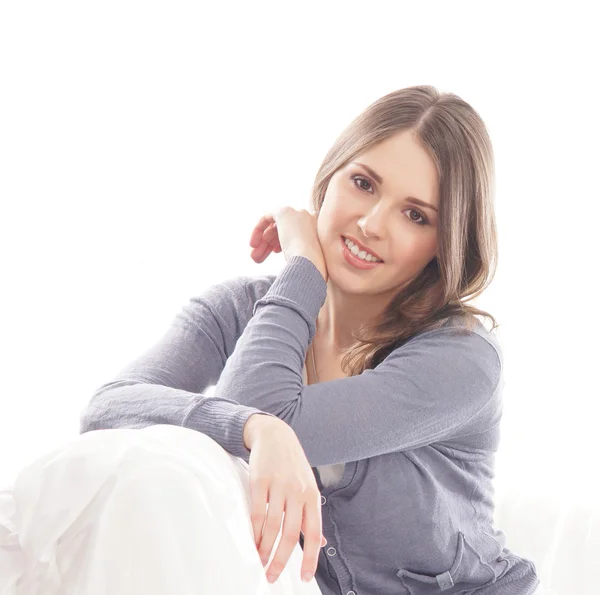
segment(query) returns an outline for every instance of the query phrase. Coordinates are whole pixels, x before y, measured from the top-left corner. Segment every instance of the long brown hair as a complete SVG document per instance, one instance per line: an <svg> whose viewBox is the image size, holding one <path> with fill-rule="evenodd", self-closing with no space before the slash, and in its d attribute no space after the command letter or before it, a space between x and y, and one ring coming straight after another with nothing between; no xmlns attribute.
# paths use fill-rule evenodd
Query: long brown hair
<svg viewBox="0 0 600 595"><path fill-rule="evenodd" d="M494 204L494 157L490 139L482 119L470 105L453 93L440 93L434 86L424 85L404 88L390 93L376 101L351 122L335 141L320 166L312 188L311 203L313 211L319 212L331 177L357 155L395 134L409 129L436 163L439 180L438 253L416 277L396 295L375 324L361 327L350 350L342 360L342 368L350 377L378 365L390 352L418 333L441 327L454 316L459 317L462 323L457 332L467 332L477 324L476 316L486 317L492 321L492 331L499 326L492 315L464 302L480 295L491 282L496 271L498 250Z"/></svg>

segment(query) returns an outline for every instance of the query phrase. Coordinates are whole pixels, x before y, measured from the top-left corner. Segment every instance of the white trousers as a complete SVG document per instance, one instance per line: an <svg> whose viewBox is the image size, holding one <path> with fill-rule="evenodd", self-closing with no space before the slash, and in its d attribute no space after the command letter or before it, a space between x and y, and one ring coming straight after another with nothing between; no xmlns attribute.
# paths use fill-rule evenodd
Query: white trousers
<svg viewBox="0 0 600 595"><path fill-rule="evenodd" d="M19 473L12 487L0 491L0 595L242 595L322 595L315 579L305 584L300 579L303 552L299 542L275 584L269 584L254 542L250 513L249 468L243 460L231 455L208 436L190 429L169 425L155 425L142 429L101 430L87 433L36 460ZM275 555L281 535L281 529L270 556Z"/></svg>

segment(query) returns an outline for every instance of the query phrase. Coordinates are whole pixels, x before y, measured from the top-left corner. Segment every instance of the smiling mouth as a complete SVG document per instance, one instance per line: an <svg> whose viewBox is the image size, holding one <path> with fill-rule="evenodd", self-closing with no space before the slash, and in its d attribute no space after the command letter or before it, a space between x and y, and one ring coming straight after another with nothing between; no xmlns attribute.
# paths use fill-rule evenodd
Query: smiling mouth
<svg viewBox="0 0 600 595"><path fill-rule="evenodd" d="M371 260L367 260L359 259L366 263L371 264L383 264L383 259ZM352 241L342 235L341 238L343 244L348 250L350 252L353 254L349 247L346 245L346 241ZM368 254L370 254L367 250L363 250ZM376 258L378 258L373 256L371 253L371 257ZM358 245L354 242L351 242L355 245ZM354 255L356 258L360 258L358 256ZM360 248L358 252L362 251Z"/></svg>
<svg viewBox="0 0 600 595"><path fill-rule="evenodd" d="M381 261L370 261L364 260L359 257L353 253L345 243L344 236L340 236L341 247L343 255L343 257L347 263L357 269L365 271L377 268L384 263Z"/></svg>

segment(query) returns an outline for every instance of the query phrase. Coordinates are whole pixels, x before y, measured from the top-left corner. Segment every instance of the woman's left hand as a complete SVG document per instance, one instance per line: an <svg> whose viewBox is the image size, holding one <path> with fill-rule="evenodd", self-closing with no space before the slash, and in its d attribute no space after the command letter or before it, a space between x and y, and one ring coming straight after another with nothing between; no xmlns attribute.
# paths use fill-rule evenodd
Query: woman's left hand
<svg viewBox="0 0 600 595"><path fill-rule="evenodd" d="M272 251L278 253L283 251L286 261L295 255L301 255L312 261L327 282L328 274L322 249L317 232L317 213L310 213L305 210L299 210L286 206L263 216L252 231L250 242L252 249L251 258L258 263L262 263Z"/></svg>

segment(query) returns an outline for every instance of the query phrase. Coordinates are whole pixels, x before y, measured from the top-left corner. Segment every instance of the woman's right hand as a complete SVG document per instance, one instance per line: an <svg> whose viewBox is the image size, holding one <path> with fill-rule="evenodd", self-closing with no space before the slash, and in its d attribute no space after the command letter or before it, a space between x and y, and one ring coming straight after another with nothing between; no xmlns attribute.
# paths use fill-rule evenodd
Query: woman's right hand
<svg viewBox="0 0 600 595"><path fill-rule="evenodd" d="M293 256L297 255L302 256L310 260L323 276L325 282L328 282L328 273L323 250L318 234L318 212L313 213L303 209L299 210L288 205L277 209L273 212L262 216L252 231L250 239L251 257L256 263L261 263L268 257L271 252L283 252L287 262Z"/></svg>
<svg viewBox="0 0 600 595"><path fill-rule="evenodd" d="M302 577L307 573L313 576L316 572L320 548L326 544L322 531L320 492L313 473L298 438L290 426L282 420L270 416L252 415L253 421L259 422L258 430L254 431L248 445L251 450L249 466L251 497L251 517L256 545L264 566L268 561L282 524L282 518L285 512L282 534L277 551L267 571L267 577L272 584L282 572L299 540L300 530L304 535Z"/></svg>
<svg viewBox="0 0 600 595"><path fill-rule="evenodd" d="M250 245L253 249L251 252L251 257L256 263L261 263L272 253L280 253L282 249L278 233L277 225L273 216L269 214L262 217L254 228L251 235L250 241Z"/></svg>

